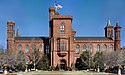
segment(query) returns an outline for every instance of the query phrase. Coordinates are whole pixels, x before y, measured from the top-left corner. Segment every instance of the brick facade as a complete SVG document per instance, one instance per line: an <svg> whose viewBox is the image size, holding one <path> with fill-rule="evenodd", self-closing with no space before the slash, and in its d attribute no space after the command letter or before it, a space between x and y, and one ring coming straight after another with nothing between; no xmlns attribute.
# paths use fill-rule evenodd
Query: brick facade
<svg viewBox="0 0 125 75"><path fill-rule="evenodd" d="M15 23L12 21L8 21L7 24L7 36L8 34L7 41L7 49L10 51L17 51L18 53L19 48L25 52L26 50L31 51L32 51L32 45L36 45L34 46L38 49L40 48L42 52L43 55L46 54L50 55L49 58L51 62L51 66L55 67L58 66L61 68L63 68L63 66L71 67L72 62L73 63L76 63L76 61L80 56L81 53L86 50L90 50L92 53L92 57L98 51L103 52L101 51L105 51L107 53L111 51L112 51L116 50L120 48L120 31L121 27L118 25L118 21L116 24L116 27L111 26L110 21L109 19L107 25L105 28L105 36L99 37L78 37L74 34L76 34L76 31L72 30L72 16L69 16L61 15L57 12L56 12L54 8L49 8L49 37L28 37L18 36L19 32L17 32L16 36L14 36L15 32L15 28L14 30ZM26 47L27 46L29 47Z"/></svg>

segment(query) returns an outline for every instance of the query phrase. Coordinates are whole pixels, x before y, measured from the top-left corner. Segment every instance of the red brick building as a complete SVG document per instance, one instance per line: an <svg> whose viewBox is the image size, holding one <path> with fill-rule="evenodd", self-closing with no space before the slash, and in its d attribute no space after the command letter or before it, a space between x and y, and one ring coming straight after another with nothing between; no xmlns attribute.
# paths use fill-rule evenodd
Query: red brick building
<svg viewBox="0 0 125 75"><path fill-rule="evenodd" d="M107 24L105 28L105 36L99 37L78 37L75 35L76 33L77 32L72 29L72 16L59 15L59 13L54 10L56 9L52 8L49 8L49 19L50 17L49 24L49 36L47 37L26 37L20 36L18 29L15 37L15 32L14 28L15 24L13 21L8 21L7 24L7 29L8 27L7 34L7 49L10 51L17 51L23 50L24 52L28 52L33 50L34 47L36 47L43 55L44 53L50 55L51 65L52 66L56 67L57 65L61 67L59 68L63 68L63 66L71 67L71 63L76 63L77 57L78 59L83 51L90 50L92 54L93 57L95 53L99 51L102 52L108 52L113 51L119 49L120 49L120 40L121 42L120 35L120 31L121 27L119 26L118 22L116 22L116 26L114 28L111 24L109 19Z"/></svg>

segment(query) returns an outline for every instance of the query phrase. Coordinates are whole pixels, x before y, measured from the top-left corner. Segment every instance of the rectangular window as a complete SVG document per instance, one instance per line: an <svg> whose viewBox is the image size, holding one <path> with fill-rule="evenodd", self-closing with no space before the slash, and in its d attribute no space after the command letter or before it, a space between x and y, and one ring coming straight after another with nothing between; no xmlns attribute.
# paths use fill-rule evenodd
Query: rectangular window
<svg viewBox="0 0 125 75"><path fill-rule="evenodd" d="M49 54L49 46L46 46L46 53Z"/></svg>

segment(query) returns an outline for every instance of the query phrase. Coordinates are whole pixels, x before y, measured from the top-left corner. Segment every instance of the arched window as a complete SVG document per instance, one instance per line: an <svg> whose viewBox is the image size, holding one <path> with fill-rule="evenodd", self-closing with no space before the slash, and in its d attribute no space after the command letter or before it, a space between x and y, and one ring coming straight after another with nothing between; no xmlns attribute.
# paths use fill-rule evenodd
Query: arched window
<svg viewBox="0 0 125 75"><path fill-rule="evenodd" d="M33 53L36 48L35 44L32 44L32 51Z"/></svg>
<svg viewBox="0 0 125 75"><path fill-rule="evenodd" d="M42 45L39 45L39 52L42 52Z"/></svg>
<svg viewBox="0 0 125 75"><path fill-rule="evenodd" d="M109 47L109 52L112 52L113 50L113 45L111 43Z"/></svg>
<svg viewBox="0 0 125 75"><path fill-rule="evenodd" d="M77 43L76 48L76 53L79 53L80 49L80 47Z"/></svg>
<svg viewBox="0 0 125 75"><path fill-rule="evenodd" d="M29 52L29 45L27 43L26 45L25 48L26 46L25 51L26 53Z"/></svg>
<svg viewBox="0 0 125 75"><path fill-rule="evenodd" d="M21 52L22 50L22 45L20 45L22 44L18 45L18 51Z"/></svg>
<svg viewBox="0 0 125 75"><path fill-rule="evenodd" d="M96 52L99 52L100 51L100 47L99 43L96 47Z"/></svg>
<svg viewBox="0 0 125 75"><path fill-rule="evenodd" d="M86 47L87 49L86 45L83 45L83 47L82 51L86 51Z"/></svg>
<svg viewBox="0 0 125 75"><path fill-rule="evenodd" d="M64 23L61 23L60 28L60 33L63 34L64 32Z"/></svg>
<svg viewBox="0 0 125 75"><path fill-rule="evenodd" d="M102 52L105 52L107 49L107 47L105 43L102 48Z"/></svg>
<svg viewBox="0 0 125 75"><path fill-rule="evenodd" d="M93 50L93 45L91 43L90 48L90 52L94 51Z"/></svg>

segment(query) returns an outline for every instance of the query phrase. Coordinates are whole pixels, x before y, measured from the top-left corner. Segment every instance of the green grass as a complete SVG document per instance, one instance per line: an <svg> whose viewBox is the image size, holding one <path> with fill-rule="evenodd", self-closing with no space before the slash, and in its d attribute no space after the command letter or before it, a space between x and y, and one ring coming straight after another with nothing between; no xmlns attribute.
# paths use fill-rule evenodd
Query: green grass
<svg viewBox="0 0 125 75"><path fill-rule="evenodd" d="M97 72L93 72L79 71L36 71L38 72L34 71L29 72L23 73L23 75L112 75L114 74L104 73L100 73L102 72L98 73Z"/></svg>

